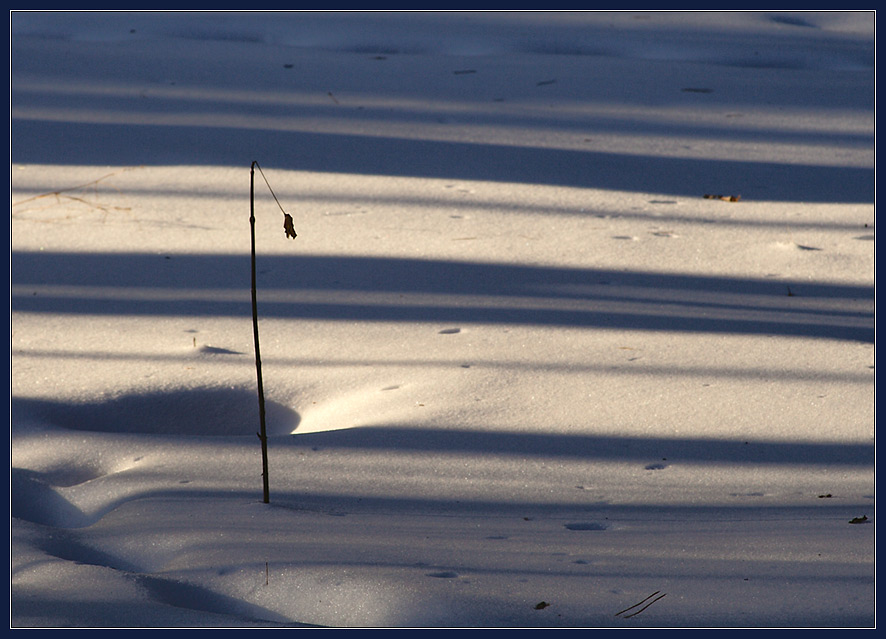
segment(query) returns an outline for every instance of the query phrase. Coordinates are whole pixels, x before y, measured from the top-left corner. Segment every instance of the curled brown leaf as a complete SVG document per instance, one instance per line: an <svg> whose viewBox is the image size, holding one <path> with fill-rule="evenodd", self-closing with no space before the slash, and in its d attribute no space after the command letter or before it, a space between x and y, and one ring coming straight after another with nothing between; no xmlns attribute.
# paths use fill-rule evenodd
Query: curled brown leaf
<svg viewBox="0 0 886 639"><path fill-rule="evenodd" d="M284 224L283 224L287 239L291 237L293 239L297 237L296 231L295 231L292 217L288 213L284 213Z"/></svg>

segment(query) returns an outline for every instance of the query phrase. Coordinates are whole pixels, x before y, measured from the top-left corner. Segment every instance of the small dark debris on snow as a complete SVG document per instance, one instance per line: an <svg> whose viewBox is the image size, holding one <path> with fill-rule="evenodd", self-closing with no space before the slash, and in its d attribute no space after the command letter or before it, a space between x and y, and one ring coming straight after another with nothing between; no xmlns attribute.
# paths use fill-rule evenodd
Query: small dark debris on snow
<svg viewBox="0 0 886 639"><path fill-rule="evenodd" d="M550 606L549 602L542 601L535 605L535 610L540 610Z"/></svg>
<svg viewBox="0 0 886 639"><path fill-rule="evenodd" d="M450 579L459 577L457 573L452 571L439 571L437 572L428 573L427 577L428 576L436 578Z"/></svg>
<svg viewBox="0 0 886 639"><path fill-rule="evenodd" d="M860 517L856 517L850 520L849 523L852 524L862 524L867 522L869 520L868 519L865 514L864 516Z"/></svg>
<svg viewBox="0 0 886 639"><path fill-rule="evenodd" d="M596 522L574 522L572 523L568 523L564 525L568 530L577 531L601 531L606 530L607 526Z"/></svg>

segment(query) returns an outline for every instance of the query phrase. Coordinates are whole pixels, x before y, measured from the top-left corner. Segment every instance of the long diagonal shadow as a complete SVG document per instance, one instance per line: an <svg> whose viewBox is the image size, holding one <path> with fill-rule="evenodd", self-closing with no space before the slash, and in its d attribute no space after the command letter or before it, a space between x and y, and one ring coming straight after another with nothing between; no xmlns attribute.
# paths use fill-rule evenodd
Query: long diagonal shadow
<svg viewBox="0 0 886 639"><path fill-rule="evenodd" d="M11 131L12 162L19 163L58 163L129 166L153 164L242 166L245 158L262 157L264 166L303 171L539 184L700 197L711 190L731 190L758 200L808 202L874 203L874 170L870 168L714 159L695 159L483 144L269 130L219 129L214 127L108 124L13 119ZM46 139L53 140L52 158L48 158L44 150Z"/></svg>
<svg viewBox="0 0 886 639"><path fill-rule="evenodd" d="M664 273L390 258L315 256L269 256L260 258L259 307L260 316L354 321L491 323L641 330L780 335L874 342L873 287ZM217 255L82 254L15 251L11 256L12 311L73 314L212 316L249 316L247 256ZM230 279L233 273L243 273L242 282Z"/></svg>
<svg viewBox="0 0 886 639"><path fill-rule="evenodd" d="M296 431L291 442L298 445L367 450L418 451L491 455L495 454L525 457L558 457L587 459L651 461L666 458L671 462L694 463L773 464L874 466L874 446L870 444L725 440L701 438L626 437L540 433L484 432L470 430L413 428L403 426L361 427L300 434Z"/></svg>

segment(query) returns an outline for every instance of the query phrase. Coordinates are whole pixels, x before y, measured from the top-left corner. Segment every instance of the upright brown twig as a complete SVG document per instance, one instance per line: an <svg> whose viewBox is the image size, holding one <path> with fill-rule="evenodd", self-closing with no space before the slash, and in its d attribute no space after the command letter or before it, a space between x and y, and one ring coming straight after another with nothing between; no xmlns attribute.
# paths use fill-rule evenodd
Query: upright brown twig
<svg viewBox="0 0 886 639"><path fill-rule="evenodd" d="M260 429L258 436L261 442L262 459L263 503L269 503L270 498L268 468L268 459L265 405L261 367L257 303L256 276L255 224L254 205L254 172L257 167L277 203L284 215L284 228L287 237L295 238L296 236L291 216L284 211L257 162L253 160L250 172L250 215L251 245L251 291L254 343L259 407Z"/></svg>

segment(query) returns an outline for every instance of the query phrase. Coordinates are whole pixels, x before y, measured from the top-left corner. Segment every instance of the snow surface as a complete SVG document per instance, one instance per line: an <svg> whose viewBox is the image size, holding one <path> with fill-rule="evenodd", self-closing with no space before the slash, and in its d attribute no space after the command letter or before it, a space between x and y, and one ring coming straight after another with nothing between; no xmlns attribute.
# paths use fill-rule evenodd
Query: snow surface
<svg viewBox="0 0 886 639"><path fill-rule="evenodd" d="M11 627L871 627L875 625L874 348L874 13L97 13L13 13L11 17ZM250 304L249 193L251 162L259 162L255 190L260 341L268 412L270 504L262 503L258 407ZM298 239L284 237L281 213L263 178L295 222Z"/></svg>

